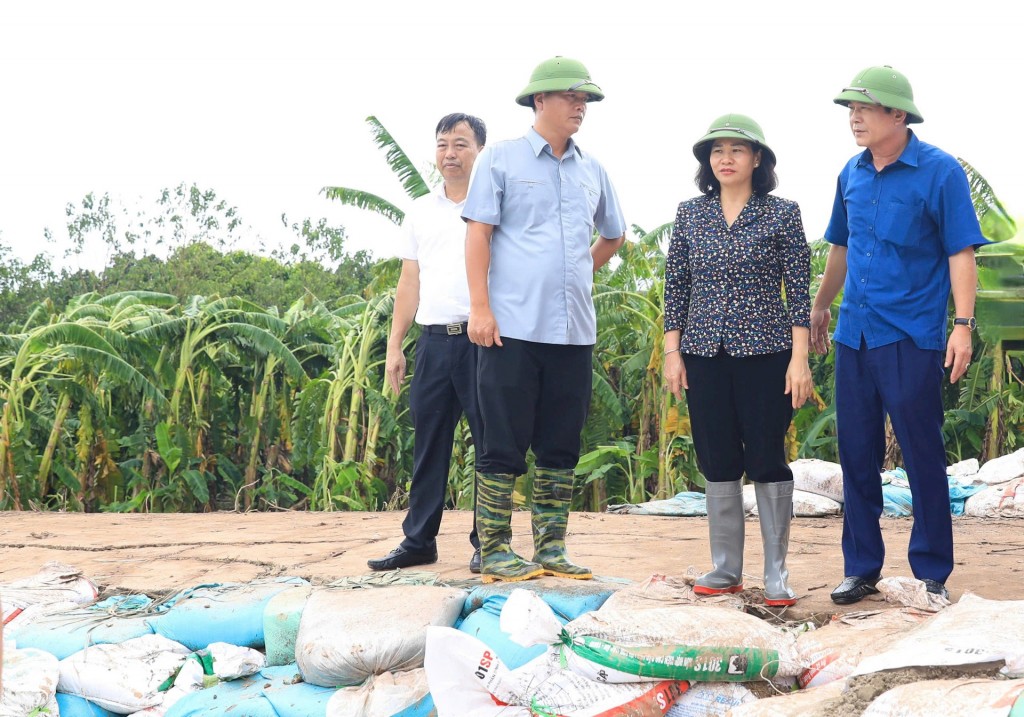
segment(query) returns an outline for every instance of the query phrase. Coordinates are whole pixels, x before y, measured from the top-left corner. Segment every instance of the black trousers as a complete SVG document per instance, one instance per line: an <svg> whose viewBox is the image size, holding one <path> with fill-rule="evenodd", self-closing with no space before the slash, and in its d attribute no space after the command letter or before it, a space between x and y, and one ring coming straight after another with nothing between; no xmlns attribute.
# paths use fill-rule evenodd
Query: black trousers
<svg viewBox="0 0 1024 717"><path fill-rule="evenodd" d="M546 344L502 337L503 347L480 348L478 363L478 394L483 423L482 451L478 452L478 467L481 472L521 474L527 472L526 453L532 447L537 466L553 469L572 469L579 461L580 435L589 410L592 385L592 346Z"/></svg>
<svg viewBox="0 0 1024 717"><path fill-rule="evenodd" d="M739 480L745 474L751 482L780 482L794 479L785 456L785 438L793 413L791 396L784 393L786 372L791 358L791 351L745 357L731 357L722 349L715 357L709 358L686 354L683 358L689 386L686 392L693 440L699 466L709 483Z"/></svg>
<svg viewBox="0 0 1024 717"><path fill-rule="evenodd" d="M481 427L476 391L477 347L470 342L466 333L451 336L441 330L425 327L416 347L414 372L410 390L410 409L415 432L413 453L414 457L408 512L403 523L403 547L413 552L430 552L436 550L436 537L439 531L445 503L455 430L461 415L465 413L479 458ZM475 522L469 538L474 547L479 547Z"/></svg>

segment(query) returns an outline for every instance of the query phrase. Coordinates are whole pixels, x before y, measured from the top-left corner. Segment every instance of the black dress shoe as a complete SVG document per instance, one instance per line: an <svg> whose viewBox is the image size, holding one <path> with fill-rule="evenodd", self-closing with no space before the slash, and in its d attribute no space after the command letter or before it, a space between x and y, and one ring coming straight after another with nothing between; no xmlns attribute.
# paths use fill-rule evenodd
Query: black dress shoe
<svg viewBox="0 0 1024 717"><path fill-rule="evenodd" d="M867 579L856 576L848 576L844 578L843 582L832 591L831 598L834 603L843 605L855 603L861 600L868 595L880 592L875 586L881 577Z"/></svg>
<svg viewBox="0 0 1024 717"><path fill-rule="evenodd" d="M469 569L471 573L478 574L481 572L482 560L480 547L476 549L469 563Z"/></svg>
<svg viewBox="0 0 1024 717"><path fill-rule="evenodd" d="M392 550L385 558L368 560L367 565L371 570L378 571L391 570L426 564L431 564L437 562L437 552L422 553L409 551L400 546Z"/></svg>
<svg viewBox="0 0 1024 717"><path fill-rule="evenodd" d="M944 584L932 579L924 579L921 581L925 584L927 592L937 595L949 600L949 593Z"/></svg>

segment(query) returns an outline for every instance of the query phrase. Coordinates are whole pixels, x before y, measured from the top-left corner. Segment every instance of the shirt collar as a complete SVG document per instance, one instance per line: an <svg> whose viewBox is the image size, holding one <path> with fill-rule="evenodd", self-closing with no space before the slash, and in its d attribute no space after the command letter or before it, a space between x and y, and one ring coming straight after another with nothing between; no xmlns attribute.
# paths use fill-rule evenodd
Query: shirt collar
<svg viewBox="0 0 1024 717"><path fill-rule="evenodd" d="M439 204L461 206L465 204L465 198L459 202L454 202L447 197L444 183L443 183L431 191L436 200Z"/></svg>
<svg viewBox="0 0 1024 717"><path fill-rule="evenodd" d="M896 161L913 167L918 167L920 148L920 141L911 129L908 129L909 137L908 143ZM859 157L857 163L858 167L873 165L873 156L869 149L865 149Z"/></svg>
<svg viewBox="0 0 1024 717"><path fill-rule="evenodd" d="M546 146L550 150L550 143L545 139L532 127L528 131L526 137L532 148L535 156L539 157ZM567 146L567 153L575 153L577 157L582 158L582 151L570 136Z"/></svg>

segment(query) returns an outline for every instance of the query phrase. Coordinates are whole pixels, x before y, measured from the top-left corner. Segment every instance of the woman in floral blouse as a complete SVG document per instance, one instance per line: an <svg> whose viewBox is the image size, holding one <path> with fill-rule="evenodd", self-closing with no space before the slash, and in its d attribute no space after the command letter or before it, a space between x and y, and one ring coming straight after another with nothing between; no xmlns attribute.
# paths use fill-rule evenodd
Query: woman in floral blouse
<svg viewBox="0 0 1024 717"><path fill-rule="evenodd" d="M769 605L793 605L797 598L789 585L786 564L793 497L793 476L786 459L784 441L794 410L804 404L814 388L808 363L810 254L797 203L768 194L777 186L775 153L766 145L761 127L749 117L733 113L717 119L692 149L700 164L695 181L703 195L679 204L666 267L665 296L665 382L678 400L685 389L697 459L705 478L713 570L698 578L694 591L704 596L742 591L744 520L741 484L744 473L755 486L764 551L765 602Z"/></svg>

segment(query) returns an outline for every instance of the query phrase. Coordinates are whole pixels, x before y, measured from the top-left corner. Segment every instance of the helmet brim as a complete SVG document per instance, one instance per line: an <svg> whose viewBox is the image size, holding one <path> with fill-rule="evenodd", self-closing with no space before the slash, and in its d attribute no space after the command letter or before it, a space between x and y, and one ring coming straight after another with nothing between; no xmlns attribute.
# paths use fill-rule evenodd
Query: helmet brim
<svg viewBox="0 0 1024 717"><path fill-rule="evenodd" d="M866 104L875 104L892 109L901 110L907 112L907 124L920 123L924 121L923 117L912 101L896 95L871 89L871 95L879 101L874 103L870 98L862 92L854 90L845 90L834 98L834 103L847 107L852 102L860 102Z"/></svg>
<svg viewBox="0 0 1024 717"><path fill-rule="evenodd" d="M531 82L516 98L517 104L528 107L532 106L532 97L537 93L566 91L585 92L590 96L590 101L595 102L603 100L605 96L600 87L590 82L580 84L579 80L574 81L570 78L558 77Z"/></svg>
<svg viewBox="0 0 1024 717"><path fill-rule="evenodd" d="M763 154L771 164L776 165L776 155L770 147L750 133L746 133L730 129L719 129L708 133L693 145L693 154L698 161L705 161L710 154L710 145L715 139L732 138L747 141Z"/></svg>

